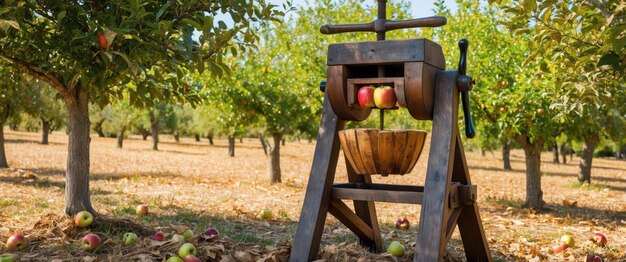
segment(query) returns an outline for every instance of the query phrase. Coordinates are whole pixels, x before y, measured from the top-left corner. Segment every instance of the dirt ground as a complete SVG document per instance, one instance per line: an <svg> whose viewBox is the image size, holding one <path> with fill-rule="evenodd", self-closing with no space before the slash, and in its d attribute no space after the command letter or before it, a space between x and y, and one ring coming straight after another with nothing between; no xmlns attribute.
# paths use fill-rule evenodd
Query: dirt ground
<svg viewBox="0 0 626 262"><path fill-rule="evenodd" d="M236 144L235 157L228 157L226 140L216 140L215 146L209 146L207 141L196 142L191 138L184 138L176 144L171 136L162 136L158 151L151 151L151 142L135 137L125 140L123 149L115 149L115 139L92 136L91 149L91 191L93 204L100 215L94 225L86 231L73 228L68 218L63 217L64 171L67 153L67 136L59 131L51 135L49 145L38 145L40 134L5 130L7 158L11 168L0 170L0 240L3 244L12 232L25 232L30 244L28 248L16 253L22 261L161 261L177 251L177 243L150 241L149 236L158 229L168 235L190 228L197 233L208 227L216 227L220 232L220 238L206 241L196 237L190 240L199 247L199 256L207 261L281 261L287 258L297 223L311 166L314 143L291 141L281 149L282 184L269 184L267 160L257 139L248 139ZM626 261L626 162L610 159L594 159L591 186L579 186L576 181L578 158L564 165L551 163L551 152L542 154L542 187L548 211L537 212L521 208L525 193L524 154L520 149L511 152L513 171L503 171L500 152L487 153L484 157L476 152L466 152L473 184L478 184L479 206L491 251L496 261L581 261L588 254L594 253L603 256L606 261ZM332 217L328 217L319 258L331 261L411 261L415 244L420 206L400 204L376 203L385 243L396 239L407 247L407 254L399 259L385 254L372 254L359 248L352 233ZM404 176L375 177L375 182L399 184L423 185L426 168L428 147L412 173ZM82 251L78 245L81 238L89 230L104 236L105 244L94 254ZM566 231L574 236L576 244L563 253L553 254L552 249ZM448 247L452 261L464 261L463 246L456 232ZM128 230L136 232L143 238L138 247L128 247L121 244L121 235ZM601 232L608 236L608 244L601 249L587 240L594 232ZM406 214L413 225L409 231L397 231L394 227L395 219ZM133 207L141 203L149 203L151 215L137 218ZM261 209L271 209L275 219L266 222L257 217ZM346 181L345 164L340 160L336 181Z"/></svg>

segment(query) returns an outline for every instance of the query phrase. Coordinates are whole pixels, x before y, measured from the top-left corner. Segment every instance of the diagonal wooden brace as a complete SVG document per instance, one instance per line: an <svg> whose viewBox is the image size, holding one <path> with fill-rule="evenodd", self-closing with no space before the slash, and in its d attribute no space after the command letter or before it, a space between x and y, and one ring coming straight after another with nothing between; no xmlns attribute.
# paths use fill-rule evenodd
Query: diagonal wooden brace
<svg viewBox="0 0 626 262"><path fill-rule="evenodd" d="M337 199L333 199L330 203L329 209L328 211L343 224L360 238L363 239L367 239L373 242L374 240L374 232L372 228L367 224L358 216L342 201Z"/></svg>

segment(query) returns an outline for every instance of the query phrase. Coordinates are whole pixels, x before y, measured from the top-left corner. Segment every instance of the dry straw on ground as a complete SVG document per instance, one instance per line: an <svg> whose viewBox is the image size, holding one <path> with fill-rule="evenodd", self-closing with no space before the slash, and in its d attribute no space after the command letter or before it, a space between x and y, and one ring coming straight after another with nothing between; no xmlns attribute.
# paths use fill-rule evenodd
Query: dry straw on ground
<svg viewBox="0 0 626 262"><path fill-rule="evenodd" d="M208 261L284 261L288 256L306 187L314 146L305 142L289 142L282 150L283 183L270 186L266 158L257 139L248 139L236 144L236 157L228 158L226 140L217 140L215 146L185 138L178 144L166 136L162 137L161 151L152 151L150 142L134 137L124 142L124 149L115 149L115 139L92 137L91 152L91 183L92 201L100 215L89 230L74 229L68 219L60 215L63 205L64 168L66 161L67 137L59 132L52 135L50 145L38 145L39 134L7 131L6 151L11 169L0 170L0 241L4 243L12 232L24 232L30 242L29 248L18 253L22 261L162 261L166 257L174 254L180 244L150 241L150 235L157 230L165 232L167 236L191 228L197 233L210 226L219 227L222 237L206 241L195 237L189 241L199 246L199 256ZM495 257L501 261L579 261L589 253L601 254L608 261L626 261L626 162L609 159L595 159L591 186L577 186L576 181L578 158L565 165L551 164L551 155L546 152L542 158L542 184L548 211L537 212L520 207L525 191L524 164L523 152L515 149L512 153L513 171L502 171L500 155L496 152L483 155L467 152L472 181L479 186L479 205L490 247ZM329 261L410 261L413 254L420 206L380 203L376 205L385 241L398 240L407 247L407 255L399 259L383 254L371 254L356 245L354 236L334 219L328 217L319 258ZM412 173L404 176L376 177L377 182L403 184L423 184L428 148ZM98 233L106 243L94 254L82 251L77 243L88 231ZM551 253L563 232L570 232L576 238L576 245L560 255ZM448 249L452 261L464 261L461 241L455 232ZM142 239L137 247L122 246L121 237L126 230L136 232ZM409 231L395 231L392 223L403 214L407 214L413 225ZM598 248L586 239L598 231L608 235L609 242L605 248ZM150 203L151 215L137 218L132 212L138 203ZM272 209L275 219L264 222L256 216L264 208ZM339 163L337 181L346 181L345 163Z"/></svg>

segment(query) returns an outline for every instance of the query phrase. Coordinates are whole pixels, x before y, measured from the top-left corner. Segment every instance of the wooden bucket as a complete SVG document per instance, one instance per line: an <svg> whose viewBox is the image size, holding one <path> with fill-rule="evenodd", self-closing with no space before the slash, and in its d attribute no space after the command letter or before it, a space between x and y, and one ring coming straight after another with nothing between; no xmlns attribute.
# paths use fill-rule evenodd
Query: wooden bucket
<svg viewBox="0 0 626 262"><path fill-rule="evenodd" d="M411 130L385 130L381 131L378 129L346 129L338 132L343 151L351 165L357 174L379 174L383 175L396 174L402 175L410 172L413 168L418 160L423 148L427 133L423 131Z"/></svg>

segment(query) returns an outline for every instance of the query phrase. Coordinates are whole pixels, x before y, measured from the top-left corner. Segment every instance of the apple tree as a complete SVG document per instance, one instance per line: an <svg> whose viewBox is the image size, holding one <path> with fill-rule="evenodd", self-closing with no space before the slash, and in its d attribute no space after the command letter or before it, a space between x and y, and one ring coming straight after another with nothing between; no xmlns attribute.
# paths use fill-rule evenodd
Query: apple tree
<svg viewBox="0 0 626 262"><path fill-rule="evenodd" d="M40 123L40 130L42 135L41 144L48 144L48 137L51 131L55 130L64 125L66 121L65 117L66 113L62 102L57 95L57 93L46 83L34 78L29 77L27 81L23 84L30 85L30 90L32 97L32 102L27 105L26 111L30 117L37 119Z"/></svg>
<svg viewBox="0 0 626 262"><path fill-rule="evenodd" d="M283 14L272 5L261 0L205 1L172 1L150 0L111 1L97 0L73 1L18 1L10 0L0 2L0 58L12 66L50 85L63 98L69 118L69 135L65 193L65 213L72 215L82 210L96 214L90 202L89 185L89 102L92 101L102 106L128 93L132 105L150 104L155 100L179 100L198 101L186 95L193 89L184 76L189 71L209 71L219 76L229 69L223 60L226 50L247 50L257 42L256 25L270 19L276 19ZM129 88L128 83L134 83L135 88Z"/></svg>
<svg viewBox="0 0 626 262"><path fill-rule="evenodd" d="M442 0L437 3L437 14L448 17L448 24L435 32L435 36L444 48L448 68L456 68L458 61L458 48L455 43L462 38L468 38L470 45L468 57L468 74L476 77L476 84L471 94L472 110L477 125L478 136L497 137L503 141L512 140L518 143L525 152L526 174L526 195L525 206L541 210L544 204L541 186L541 154L544 144L553 140L558 130L552 119L556 112L548 109L552 101L550 97L545 94L545 90L554 84L552 78L542 72L539 67L548 65L548 61L542 61L523 64L529 49L526 39L512 36L507 28L500 25L506 18L505 13L500 8L471 1L458 1L458 11L452 15L444 6Z"/></svg>
<svg viewBox="0 0 626 262"><path fill-rule="evenodd" d="M614 136L619 127L617 119L624 116L618 112L624 105L617 103L624 94L624 82L626 75L626 2L617 0L600 1L588 0L546 1L491 1L500 5L511 15L506 25L517 35L527 39L530 49L527 61L548 60L555 66L541 66L542 71L553 76L556 84L546 92L555 99L550 108L559 111L555 119L567 127L563 130L567 136L583 141L578 180L582 183L591 181L591 169L594 150L603 138Z"/></svg>

